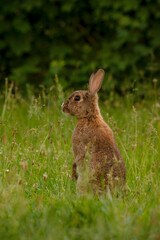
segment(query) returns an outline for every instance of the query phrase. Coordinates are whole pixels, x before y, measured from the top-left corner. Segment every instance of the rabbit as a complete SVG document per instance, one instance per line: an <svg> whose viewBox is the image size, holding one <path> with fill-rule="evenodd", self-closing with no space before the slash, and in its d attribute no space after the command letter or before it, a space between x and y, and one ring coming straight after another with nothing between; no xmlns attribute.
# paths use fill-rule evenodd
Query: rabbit
<svg viewBox="0 0 160 240"><path fill-rule="evenodd" d="M82 194L89 190L93 191L95 193L101 194L104 190L106 193L108 189L112 190L117 187L123 188L125 186L126 178L126 169L124 161L119 150L115 141L113 133L111 129L103 119L101 115L100 110L98 104L98 97L97 93L101 87L103 81L104 75L104 69L100 69L97 71L92 73L89 80L89 85L88 90L81 90L73 92L70 96L62 105L62 111L67 114L77 117L77 124L72 135L72 145L74 156L74 161L72 165L72 179L77 179L77 191Z"/></svg>

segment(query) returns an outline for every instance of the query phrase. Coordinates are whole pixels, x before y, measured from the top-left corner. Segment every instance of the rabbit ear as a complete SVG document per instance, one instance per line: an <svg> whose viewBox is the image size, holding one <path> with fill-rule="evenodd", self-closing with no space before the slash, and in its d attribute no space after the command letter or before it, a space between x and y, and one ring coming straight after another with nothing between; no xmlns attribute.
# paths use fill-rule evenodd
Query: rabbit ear
<svg viewBox="0 0 160 240"><path fill-rule="evenodd" d="M91 75L89 79L89 86L91 86L96 72L95 70Z"/></svg>
<svg viewBox="0 0 160 240"><path fill-rule="evenodd" d="M92 73L89 80L89 88L88 88L90 93L94 96L99 90L101 87L103 81L104 75L104 71L103 69L99 69L96 73Z"/></svg>

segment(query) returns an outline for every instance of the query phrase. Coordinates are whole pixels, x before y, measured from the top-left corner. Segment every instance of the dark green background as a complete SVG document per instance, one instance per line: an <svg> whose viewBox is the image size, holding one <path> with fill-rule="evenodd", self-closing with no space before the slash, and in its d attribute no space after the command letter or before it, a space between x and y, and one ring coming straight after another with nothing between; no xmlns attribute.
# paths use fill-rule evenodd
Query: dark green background
<svg viewBox="0 0 160 240"><path fill-rule="evenodd" d="M79 88L84 87L91 72L98 68L104 68L106 72L106 77L103 86L104 90L114 89L121 92L132 87L138 83L148 84L152 83L152 80L159 77L160 69L160 0L120 0L116 1L110 0L67 0L26 0L22 1L16 0L12 1L0 0L0 83L3 84L5 76L22 86L26 83L30 83L36 85L42 84L50 86L54 83L54 75L58 74L60 82L65 89L72 87Z"/></svg>

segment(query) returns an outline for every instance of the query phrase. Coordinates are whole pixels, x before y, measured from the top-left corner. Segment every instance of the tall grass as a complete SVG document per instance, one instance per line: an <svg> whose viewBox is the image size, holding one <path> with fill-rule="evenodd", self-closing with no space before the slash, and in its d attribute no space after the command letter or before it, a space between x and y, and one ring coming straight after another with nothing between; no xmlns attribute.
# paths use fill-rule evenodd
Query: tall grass
<svg viewBox="0 0 160 240"><path fill-rule="evenodd" d="M115 97L115 101L111 103L101 104L101 111L104 118L112 128L117 142L126 164L127 170L127 190L124 196L115 197L110 195L97 197L89 196L78 196L76 192L76 183L71 181L71 167L73 160L73 155L71 147L71 135L76 123L75 119L61 113L61 104L65 97L57 80L57 85L52 87L47 91L43 88L36 98L28 87L28 97L23 98L21 94L6 82L5 94L1 98L0 108L1 112L0 129L0 239L79 239L160 239L160 117L160 108L158 92L156 88L150 90L149 98L140 102L136 94L127 94L124 99Z"/></svg>

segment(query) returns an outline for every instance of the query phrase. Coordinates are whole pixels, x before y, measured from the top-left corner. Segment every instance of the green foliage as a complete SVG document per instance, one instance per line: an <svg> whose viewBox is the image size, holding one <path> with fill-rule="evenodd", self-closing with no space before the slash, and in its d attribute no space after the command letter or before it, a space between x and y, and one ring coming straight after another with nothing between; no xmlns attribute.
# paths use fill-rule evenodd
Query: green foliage
<svg viewBox="0 0 160 240"><path fill-rule="evenodd" d="M160 1L142 0L124 0L118 1L106 0L82 1L74 0L66 1L46 0L8 1L0 0L0 60L1 64L0 69L0 77L1 81L8 76L9 80L13 80L21 84L28 82L36 84L43 83L51 86L53 74L59 74L62 87L80 87L85 84L90 73L94 70L101 67L105 69L107 73L107 80L103 86L103 90L115 88L119 90L123 90L130 87L131 83L140 81L149 82L158 77L160 73L159 68L160 30L159 32L160 10Z"/></svg>
<svg viewBox="0 0 160 240"><path fill-rule="evenodd" d="M50 88L47 94L43 88L38 97L33 96L31 89L28 88L28 98L24 99L16 89L12 95L13 85L9 87L6 80L5 101L0 100L0 150L0 239L15 240L24 239L47 240L54 239L79 240L124 239L128 240L155 239L160 239L160 181L160 150L159 146L160 138L160 107L157 89L151 89L151 94L147 98L140 102L137 93L126 95L124 99L114 98L111 104L107 102L101 106L101 111L103 116L113 130L117 142L127 167L127 190L124 196L111 196L108 192L108 196L95 197L88 195L82 197L77 195L75 183L70 178L73 159L73 153L71 149L71 135L75 125L75 119L61 113L61 104L64 99L64 94L56 77L56 88Z"/></svg>

